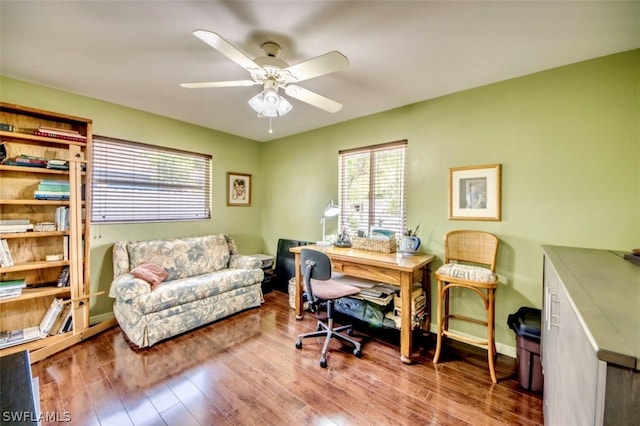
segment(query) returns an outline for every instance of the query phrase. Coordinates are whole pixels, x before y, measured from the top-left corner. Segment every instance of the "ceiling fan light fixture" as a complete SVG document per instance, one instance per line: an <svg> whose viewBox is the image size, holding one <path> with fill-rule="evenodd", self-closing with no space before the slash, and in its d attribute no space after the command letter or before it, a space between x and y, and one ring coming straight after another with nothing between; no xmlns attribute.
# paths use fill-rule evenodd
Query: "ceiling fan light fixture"
<svg viewBox="0 0 640 426"><path fill-rule="evenodd" d="M292 109L292 105L283 97L278 94L276 89L268 88L251 98L248 102L252 109L254 109L257 113L267 117L276 117L285 115Z"/></svg>
<svg viewBox="0 0 640 426"><path fill-rule="evenodd" d="M280 98L277 93L275 89L267 89L263 91L263 99L264 107L270 109L277 109L280 102Z"/></svg>

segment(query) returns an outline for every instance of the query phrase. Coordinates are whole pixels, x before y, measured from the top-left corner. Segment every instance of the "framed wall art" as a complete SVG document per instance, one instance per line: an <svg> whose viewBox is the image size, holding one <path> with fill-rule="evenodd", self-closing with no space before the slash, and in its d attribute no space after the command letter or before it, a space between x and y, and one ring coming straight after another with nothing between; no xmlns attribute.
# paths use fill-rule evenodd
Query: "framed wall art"
<svg viewBox="0 0 640 426"><path fill-rule="evenodd" d="M231 172L227 172L227 206L250 206L252 193L251 180L252 176L249 174Z"/></svg>
<svg viewBox="0 0 640 426"><path fill-rule="evenodd" d="M501 164L488 165L452 168L449 169L449 219L456 220L476 220L501 221Z"/></svg>

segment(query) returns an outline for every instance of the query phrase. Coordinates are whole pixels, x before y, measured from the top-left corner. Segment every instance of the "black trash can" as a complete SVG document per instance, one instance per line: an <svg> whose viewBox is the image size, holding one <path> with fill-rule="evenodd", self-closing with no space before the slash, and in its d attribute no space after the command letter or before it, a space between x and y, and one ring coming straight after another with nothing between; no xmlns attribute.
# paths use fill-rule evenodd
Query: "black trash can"
<svg viewBox="0 0 640 426"><path fill-rule="evenodd" d="M541 310L528 307L521 307L517 312L508 316L508 326L516 333L517 345L517 356L516 360L519 380L522 387L533 392L542 392L543 388L543 377L540 356Z"/></svg>

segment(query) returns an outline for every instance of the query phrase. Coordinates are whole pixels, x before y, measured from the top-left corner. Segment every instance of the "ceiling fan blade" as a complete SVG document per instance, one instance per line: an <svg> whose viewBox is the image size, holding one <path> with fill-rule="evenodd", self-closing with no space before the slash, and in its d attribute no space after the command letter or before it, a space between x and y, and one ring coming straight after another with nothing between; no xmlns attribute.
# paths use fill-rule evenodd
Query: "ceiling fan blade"
<svg viewBox="0 0 640 426"><path fill-rule="evenodd" d="M285 89L286 94L296 99L331 113L336 113L342 109L343 105L333 100L296 85L288 85Z"/></svg>
<svg viewBox="0 0 640 426"><path fill-rule="evenodd" d="M280 75L286 82L299 82L341 70L349 66L349 60L343 55L337 51L333 51L317 57L316 57L295 65L280 70Z"/></svg>
<svg viewBox="0 0 640 426"><path fill-rule="evenodd" d="M251 59L226 40L216 33L204 30L196 30L192 33L204 42L218 51L250 72L262 74L264 73L263 69Z"/></svg>
<svg viewBox="0 0 640 426"><path fill-rule="evenodd" d="M180 84L181 87L192 89L195 88L208 88L229 87L233 87L250 86L254 85L261 84L252 80L238 80L236 81L231 81L209 82L183 83Z"/></svg>

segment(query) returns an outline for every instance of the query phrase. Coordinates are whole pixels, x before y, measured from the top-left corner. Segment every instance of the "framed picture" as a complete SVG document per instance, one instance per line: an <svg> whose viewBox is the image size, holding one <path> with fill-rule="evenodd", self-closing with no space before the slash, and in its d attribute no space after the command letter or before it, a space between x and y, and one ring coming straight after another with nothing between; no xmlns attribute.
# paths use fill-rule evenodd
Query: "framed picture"
<svg viewBox="0 0 640 426"><path fill-rule="evenodd" d="M241 173L227 172L227 206L251 206L251 201L252 190L251 183L251 175Z"/></svg>
<svg viewBox="0 0 640 426"><path fill-rule="evenodd" d="M501 221L501 164L490 165L452 168L449 169L449 219L456 220L476 220Z"/></svg>

